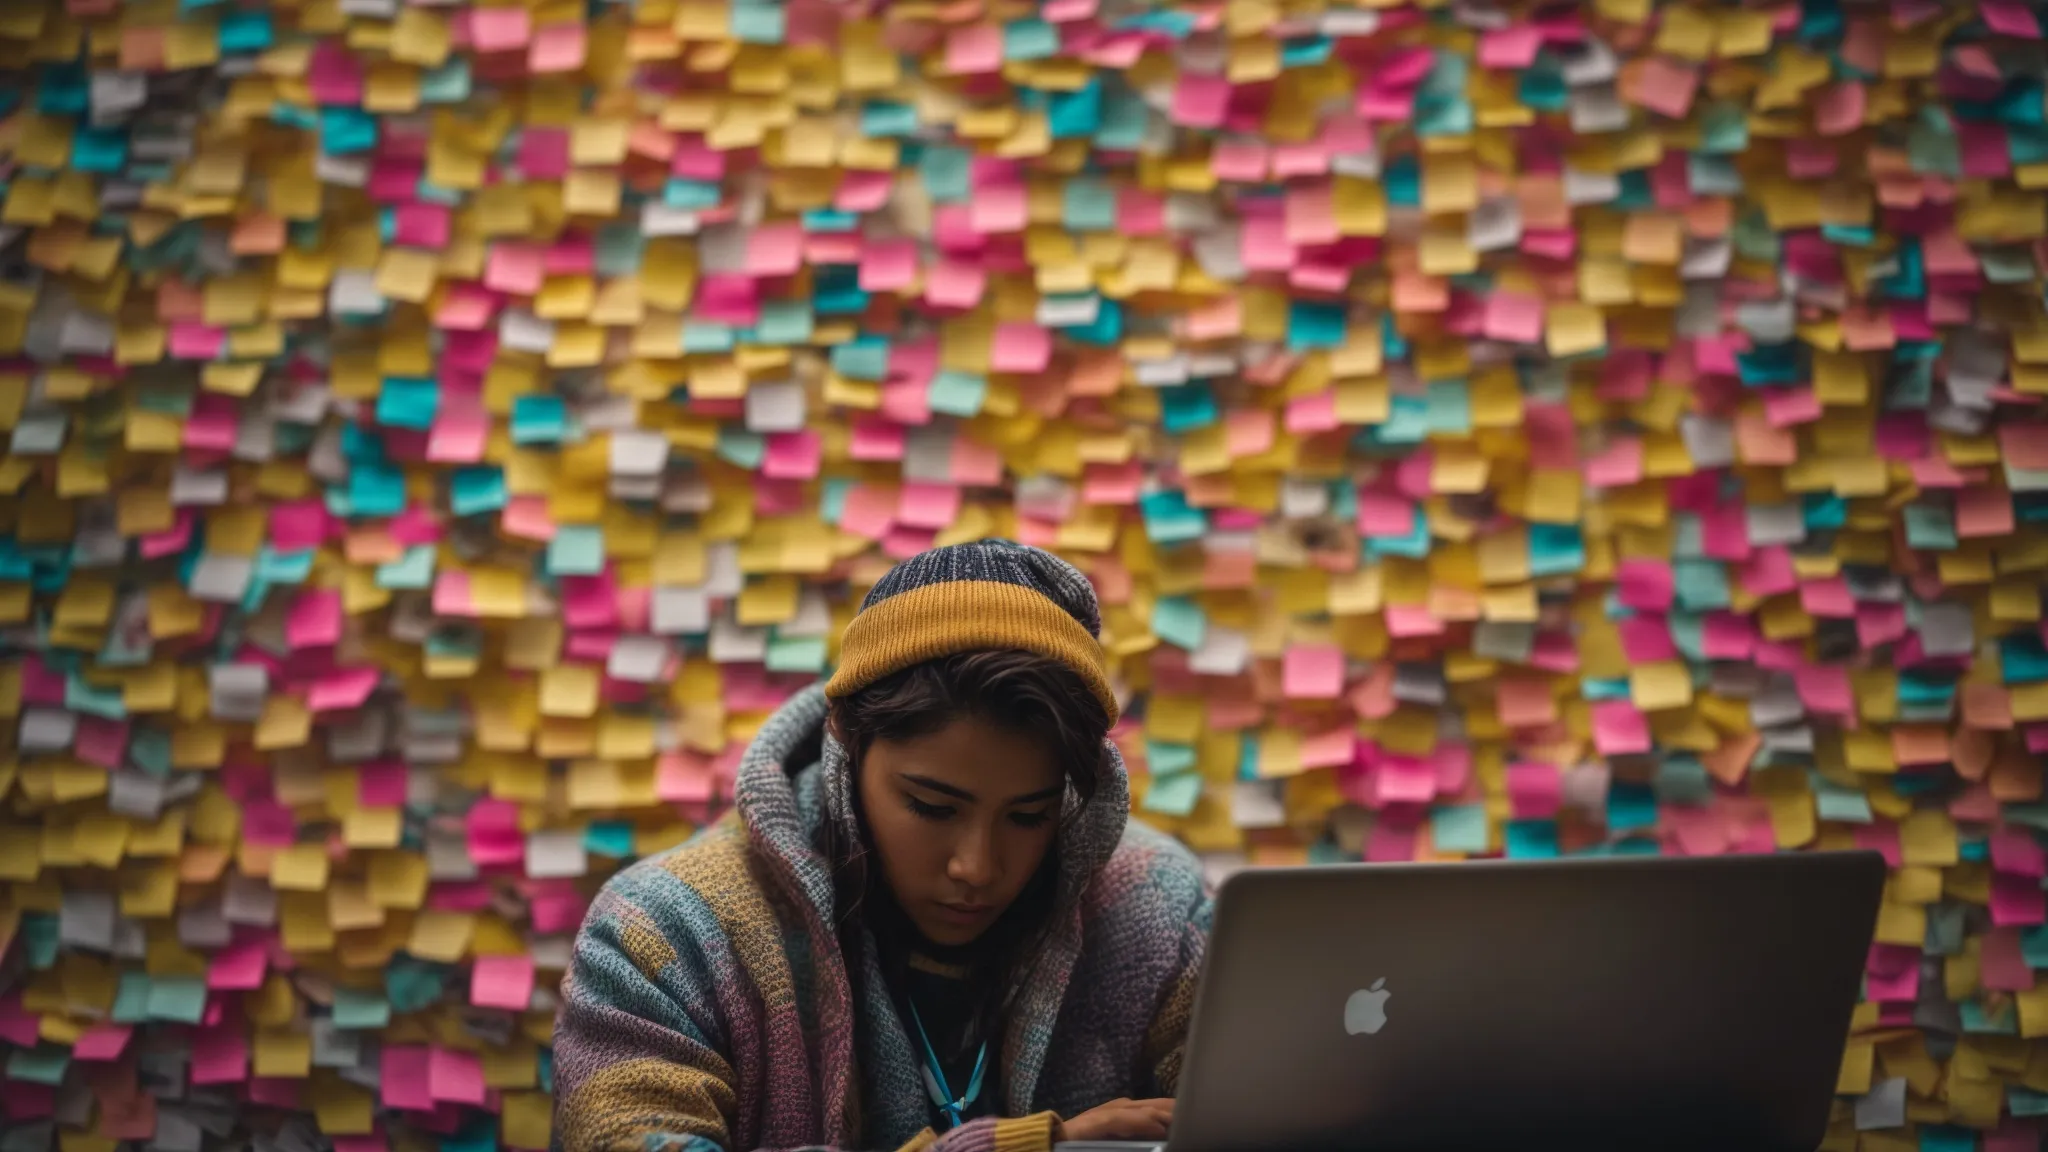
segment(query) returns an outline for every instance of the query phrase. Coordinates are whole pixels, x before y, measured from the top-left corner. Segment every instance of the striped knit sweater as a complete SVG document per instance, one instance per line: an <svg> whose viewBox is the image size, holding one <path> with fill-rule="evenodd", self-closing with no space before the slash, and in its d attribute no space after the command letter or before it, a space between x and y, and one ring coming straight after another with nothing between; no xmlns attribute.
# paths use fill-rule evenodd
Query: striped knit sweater
<svg viewBox="0 0 2048 1152"><path fill-rule="evenodd" d="M1055 1121L1118 1097L1172 1096L1213 905L1196 860L1171 838L1128 821L1129 783L1112 746L1094 799L1083 807L1070 789L1057 838L1059 885L1050 931L1004 1029L996 1113L935 1136L916 1049L887 994L870 947L857 1005L834 930L834 894L827 862L813 847L822 820L852 828L852 783L844 751L822 730L827 702L816 687L791 699L763 728L742 759L734 812L679 848L640 862L606 883L577 938L555 1037L557 1092L556 1143L561 1152L737 1152L794 1148L901 1149L905 1152L1043 1152ZM821 746L820 761L807 769L790 762Z"/></svg>

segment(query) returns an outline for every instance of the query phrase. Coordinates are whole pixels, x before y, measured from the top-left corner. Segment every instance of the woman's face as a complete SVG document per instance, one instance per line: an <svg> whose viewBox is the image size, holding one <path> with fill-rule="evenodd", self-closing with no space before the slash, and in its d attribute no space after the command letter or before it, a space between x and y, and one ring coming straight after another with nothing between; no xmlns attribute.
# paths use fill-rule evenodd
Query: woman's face
<svg viewBox="0 0 2048 1152"><path fill-rule="evenodd" d="M1065 781L1053 754L1038 742L970 717L960 719L929 735L901 741L876 739L868 748L858 777L862 806L884 874L897 903L928 940L945 946L969 943L984 933L1021 893L1042 862L1054 839Z"/></svg>

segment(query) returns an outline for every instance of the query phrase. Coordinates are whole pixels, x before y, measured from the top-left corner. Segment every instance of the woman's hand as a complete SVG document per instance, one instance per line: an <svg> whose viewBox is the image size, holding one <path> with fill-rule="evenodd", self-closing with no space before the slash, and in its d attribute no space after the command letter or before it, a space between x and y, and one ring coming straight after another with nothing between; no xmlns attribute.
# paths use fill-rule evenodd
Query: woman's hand
<svg viewBox="0 0 2048 1152"><path fill-rule="evenodd" d="M1055 1141L1162 1140L1167 1137L1174 1106L1173 1098L1133 1100L1119 1098L1060 1122L1054 1134Z"/></svg>

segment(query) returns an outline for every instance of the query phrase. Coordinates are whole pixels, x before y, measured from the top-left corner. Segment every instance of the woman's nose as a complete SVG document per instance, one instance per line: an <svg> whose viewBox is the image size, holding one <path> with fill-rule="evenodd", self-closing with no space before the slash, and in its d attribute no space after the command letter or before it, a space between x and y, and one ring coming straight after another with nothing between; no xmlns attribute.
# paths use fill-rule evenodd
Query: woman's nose
<svg viewBox="0 0 2048 1152"><path fill-rule="evenodd" d="M994 856L987 831L982 829L974 829L965 832L956 844L948 866L948 877L958 883L974 888L984 887L993 882Z"/></svg>

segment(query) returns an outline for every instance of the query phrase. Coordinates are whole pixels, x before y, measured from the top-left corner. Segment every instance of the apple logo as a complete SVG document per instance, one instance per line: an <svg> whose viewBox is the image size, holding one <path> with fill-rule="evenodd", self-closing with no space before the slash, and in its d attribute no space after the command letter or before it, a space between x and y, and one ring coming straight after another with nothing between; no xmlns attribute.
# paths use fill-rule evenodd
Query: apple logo
<svg viewBox="0 0 2048 1152"><path fill-rule="evenodd" d="M1384 989L1386 978L1382 976L1367 989L1355 991L1347 1000L1344 1012L1344 1024L1346 1032L1351 1035L1378 1033L1387 1022L1386 1003L1392 993Z"/></svg>

